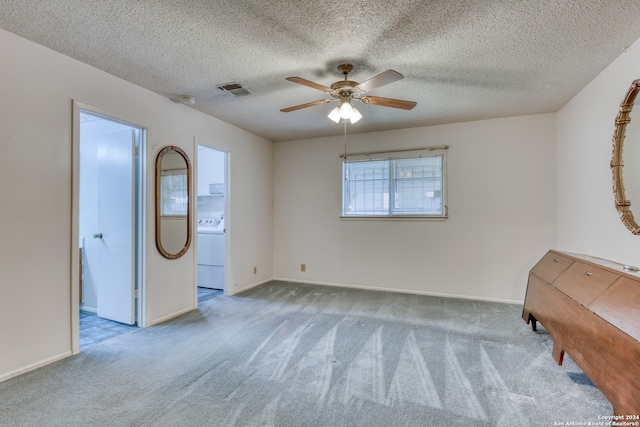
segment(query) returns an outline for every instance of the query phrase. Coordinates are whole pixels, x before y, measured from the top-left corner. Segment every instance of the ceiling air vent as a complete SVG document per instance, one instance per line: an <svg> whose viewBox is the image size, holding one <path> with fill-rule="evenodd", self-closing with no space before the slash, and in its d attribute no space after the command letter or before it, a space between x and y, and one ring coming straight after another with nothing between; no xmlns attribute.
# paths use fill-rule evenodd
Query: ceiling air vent
<svg viewBox="0 0 640 427"><path fill-rule="evenodd" d="M235 82L230 82L232 83L228 83L217 85L218 89L219 89L235 96L242 96L250 94L251 92L239 83Z"/></svg>

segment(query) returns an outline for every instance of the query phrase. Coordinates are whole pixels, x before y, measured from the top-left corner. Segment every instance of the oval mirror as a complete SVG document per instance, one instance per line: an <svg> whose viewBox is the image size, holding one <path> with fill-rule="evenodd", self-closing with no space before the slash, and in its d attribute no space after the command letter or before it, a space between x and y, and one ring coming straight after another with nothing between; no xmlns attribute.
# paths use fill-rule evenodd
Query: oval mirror
<svg viewBox="0 0 640 427"><path fill-rule="evenodd" d="M190 206L191 182L191 171L190 162L185 152L176 146L167 146L160 151L156 159L156 183L155 199L156 221L156 245L160 253L167 258L176 259L184 255L190 246L191 238L191 210Z"/></svg>
<svg viewBox="0 0 640 427"><path fill-rule="evenodd" d="M615 123L615 129L613 137L613 144L611 166L612 170L615 205L622 221L631 232L636 235L640 234L640 227L637 223L631 210L632 200L640 206L640 108L633 110L640 87L640 80L634 80L622 101ZM627 168L623 168L626 160Z"/></svg>

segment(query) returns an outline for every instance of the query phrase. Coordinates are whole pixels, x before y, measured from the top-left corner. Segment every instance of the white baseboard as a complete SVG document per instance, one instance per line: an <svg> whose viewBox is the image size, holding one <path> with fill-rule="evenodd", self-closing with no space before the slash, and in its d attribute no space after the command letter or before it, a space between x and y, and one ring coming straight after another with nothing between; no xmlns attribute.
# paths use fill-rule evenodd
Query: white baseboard
<svg viewBox="0 0 640 427"><path fill-rule="evenodd" d="M184 309L162 317L152 320L149 325L150 326L165 322L166 321L186 313L193 310L197 309L197 305L196 307ZM228 293L225 290L225 295L234 295L238 293L255 287L273 280L270 278L265 280L249 285L239 289L234 289Z"/></svg>
<svg viewBox="0 0 640 427"><path fill-rule="evenodd" d="M293 283L301 283L318 285L368 290L389 292L420 295L448 298L452 298L483 301L510 304L515 304L522 305L523 301L493 298L443 293L431 292L414 290L391 288L360 285L339 283L292 279L284 278L275 278L271 279Z"/></svg>
<svg viewBox="0 0 640 427"><path fill-rule="evenodd" d="M80 311L83 311L92 313L97 314L97 308L86 306L85 306L82 304L80 304Z"/></svg>
<svg viewBox="0 0 640 427"><path fill-rule="evenodd" d="M263 280L246 286L241 288L233 289L232 290L228 295L235 295L241 292L243 292L256 287L273 280L277 280L278 279L269 278L264 280Z"/></svg>
<svg viewBox="0 0 640 427"><path fill-rule="evenodd" d="M43 360L23 367L13 371L4 374L0 374L0 382L2 382L9 379L39 368L62 359L63 359L72 355L71 350L66 352L62 353Z"/></svg>
<svg viewBox="0 0 640 427"><path fill-rule="evenodd" d="M147 326L151 326L159 324L179 316L186 313L194 310L198 308L196 307L190 307L173 313L153 320Z"/></svg>

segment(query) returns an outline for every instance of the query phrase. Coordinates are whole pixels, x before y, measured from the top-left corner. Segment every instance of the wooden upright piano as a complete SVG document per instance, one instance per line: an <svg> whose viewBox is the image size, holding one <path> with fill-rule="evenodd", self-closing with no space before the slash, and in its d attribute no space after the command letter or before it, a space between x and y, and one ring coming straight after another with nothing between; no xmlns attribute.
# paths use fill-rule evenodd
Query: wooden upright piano
<svg viewBox="0 0 640 427"><path fill-rule="evenodd" d="M556 362L561 366L565 351L609 400L612 404L615 415L640 415L640 274L620 264L582 255L564 253L551 250L530 271L522 318L535 331L537 322L541 323L554 340L552 355Z"/></svg>

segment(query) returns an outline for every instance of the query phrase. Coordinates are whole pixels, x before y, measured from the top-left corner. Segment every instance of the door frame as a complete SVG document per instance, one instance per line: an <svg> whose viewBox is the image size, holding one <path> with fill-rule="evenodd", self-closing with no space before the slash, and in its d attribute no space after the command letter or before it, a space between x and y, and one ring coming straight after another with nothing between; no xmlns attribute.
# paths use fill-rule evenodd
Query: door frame
<svg viewBox="0 0 640 427"><path fill-rule="evenodd" d="M134 181L137 207L134 220L136 232L135 238L137 242L133 251L135 259L135 280L137 285L136 298L136 309L137 326L142 327L146 326L146 250L147 208L146 204L147 196L147 180L146 149L149 136L149 127L139 121L111 111L72 99L72 169L71 184L72 190L71 231L71 259L70 274L71 282L70 321L71 347L72 355L80 352L79 319L79 310L80 306L79 295L80 272L79 243L80 238L79 225L79 192L80 152L80 110L85 110L108 119L141 129L142 133L136 162L137 174L134 169Z"/></svg>
<svg viewBox="0 0 640 427"><path fill-rule="evenodd" d="M230 283L233 283L231 275L232 269L230 268L231 252L230 238L231 222L231 175L230 167L231 165L231 152L223 149L216 145L202 140L196 137L194 140L194 148L193 150L195 159L194 163L195 165L193 175L195 203L192 237L193 235L192 244L194 248L194 306L198 308L198 255L197 251L198 243L197 225L198 211L198 201L197 197L199 160L198 155L198 146L200 145L224 153L224 175L225 183L224 206L224 243L225 247L224 262L224 274L223 295L232 295Z"/></svg>

